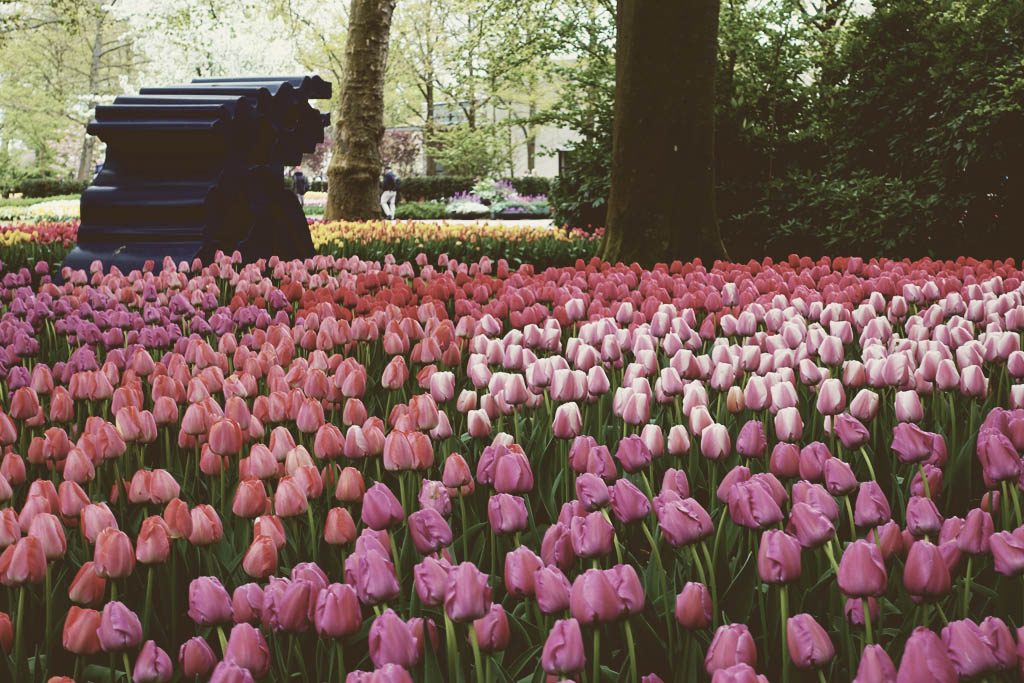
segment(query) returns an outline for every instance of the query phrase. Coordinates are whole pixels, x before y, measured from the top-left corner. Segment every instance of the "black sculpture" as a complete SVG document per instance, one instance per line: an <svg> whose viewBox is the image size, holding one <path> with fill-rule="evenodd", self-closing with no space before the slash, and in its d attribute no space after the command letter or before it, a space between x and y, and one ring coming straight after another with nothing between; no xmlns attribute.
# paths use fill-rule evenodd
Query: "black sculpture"
<svg viewBox="0 0 1024 683"><path fill-rule="evenodd" d="M331 98L331 84L316 76L194 79L190 84L140 89L140 95L120 96L110 105L99 105L87 130L107 144L105 165L81 197L81 218L76 247L65 259L65 265L82 269L98 258L107 270L114 265L124 272L141 267L146 260L171 256L175 261L210 260L218 249L230 253L237 249L246 261L277 255L284 259L308 257L314 250L305 216L296 198L283 184L283 166L300 164L303 153L312 152L322 140L330 118L309 105L308 100Z"/></svg>

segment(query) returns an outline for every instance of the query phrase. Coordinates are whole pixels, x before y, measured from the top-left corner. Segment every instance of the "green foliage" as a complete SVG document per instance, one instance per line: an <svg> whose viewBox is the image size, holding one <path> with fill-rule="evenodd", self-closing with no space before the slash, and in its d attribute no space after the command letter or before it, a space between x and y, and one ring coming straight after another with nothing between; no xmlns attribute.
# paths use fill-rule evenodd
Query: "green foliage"
<svg viewBox="0 0 1024 683"><path fill-rule="evenodd" d="M36 175L19 180L8 192L13 193L19 193L28 198L45 198L66 195L79 195L89 183L46 175Z"/></svg>
<svg viewBox="0 0 1024 683"><path fill-rule="evenodd" d="M835 178L812 172L795 170L767 185L765 199L750 210L730 217L730 257L740 260L771 255L778 258L794 253L811 256L843 254L896 254L914 258L939 251L938 237L930 231L928 221L936 200L935 195L920 195L914 181L858 172L847 178ZM774 226L769 232L764 230L765 224Z"/></svg>
<svg viewBox="0 0 1024 683"><path fill-rule="evenodd" d="M551 178L532 176L524 176L509 179L517 194L526 196L547 195L551 192L553 183Z"/></svg>
<svg viewBox="0 0 1024 683"><path fill-rule="evenodd" d="M494 175L501 169L502 140L496 127L471 127L467 125L457 125L435 132L431 139L432 155L448 174L455 175L478 177Z"/></svg>
<svg viewBox="0 0 1024 683"><path fill-rule="evenodd" d="M455 194L468 191L475 181L472 177L447 175L439 176L413 176L402 178L399 193L401 200L416 201L445 199Z"/></svg>
<svg viewBox="0 0 1024 683"><path fill-rule="evenodd" d="M433 201L402 202L396 205L395 214L396 219L409 220L437 220L445 218L445 214L446 206L445 202Z"/></svg>
<svg viewBox="0 0 1024 683"><path fill-rule="evenodd" d="M581 0L571 4L571 9L558 29L559 37L579 56L574 62L560 65L557 70L564 83L561 99L547 117L548 122L574 130L579 137L566 156L566 166L553 183L549 199L554 220L557 224L594 228L604 225L610 181L615 72L614 59L614 10L603 2Z"/></svg>

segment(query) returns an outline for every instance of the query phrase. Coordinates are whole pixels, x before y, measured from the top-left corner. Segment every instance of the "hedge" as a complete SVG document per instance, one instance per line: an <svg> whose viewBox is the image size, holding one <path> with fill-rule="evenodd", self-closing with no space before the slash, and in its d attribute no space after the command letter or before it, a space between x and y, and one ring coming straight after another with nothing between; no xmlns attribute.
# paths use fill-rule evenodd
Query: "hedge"
<svg viewBox="0 0 1024 683"><path fill-rule="evenodd" d="M400 201L407 202L430 201L448 198L456 194L470 191L474 184L474 178L463 176L411 176L401 178ZM551 190L552 179L541 177L526 176L509 179L519 195L548 195ZM326 181L313 180L310 184L311 191L326 191L327 187Z"/></svg>
<svg viewBox="0 0 1024 683"><path fill-rule="evenodd" d="M76 195L81 193L89 183L88 181L79 181L56 178L42 178L36 177L22 180L8 190L11 193L19 193L27 198L42 198L63 195Z"/></svg>

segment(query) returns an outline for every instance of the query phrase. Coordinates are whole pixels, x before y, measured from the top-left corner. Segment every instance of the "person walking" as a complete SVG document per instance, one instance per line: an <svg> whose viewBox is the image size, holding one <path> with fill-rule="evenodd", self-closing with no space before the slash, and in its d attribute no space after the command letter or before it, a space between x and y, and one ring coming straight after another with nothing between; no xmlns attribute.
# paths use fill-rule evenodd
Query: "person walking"
<svg viewBox="0 0 1024 683"><path fill-rule="evenodd" d="M299 205L304 207L304 196L309 189L309 183L308 179L304 174L301 169L296 169L293 175L293 190L298 199Z"/></svg>
<svg viewBox="0 0 1024 683"><path fill-rule="evenodd" d="M400 179L396 173L387 165L384 170L382 181L382 192L380 202L385 218L392 221L395 217L395 208L397 193L400 187Z"/></svg>

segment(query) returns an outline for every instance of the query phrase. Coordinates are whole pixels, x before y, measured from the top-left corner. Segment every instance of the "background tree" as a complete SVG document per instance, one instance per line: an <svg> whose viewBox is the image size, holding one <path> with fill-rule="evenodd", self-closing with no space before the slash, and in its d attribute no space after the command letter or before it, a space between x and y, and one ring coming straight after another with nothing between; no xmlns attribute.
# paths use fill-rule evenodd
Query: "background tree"
<svg viewBox="0 0 1024 683"><path fill-rule="evenodd" d="M714 138L716 49L719 18L719 0L695 0L686 3L619 0L617 16L616 79L611 184L606 235L601 256L607 260L644 263L699 257L712 260L727 255L719 233L715 205Z"/></svg>
<svg viewBox="0 0 1024 683"><path fill-rule="evenodd" d="M381 166L380 146L384 131L383 112L384 79L387 62L390 27L396 0L352 0L345 55L345 73L335 125L334 152L328 170L328 193L325 216L328 220L343 219L357 220L377 217L380 213L378 191Z"/></svg>

